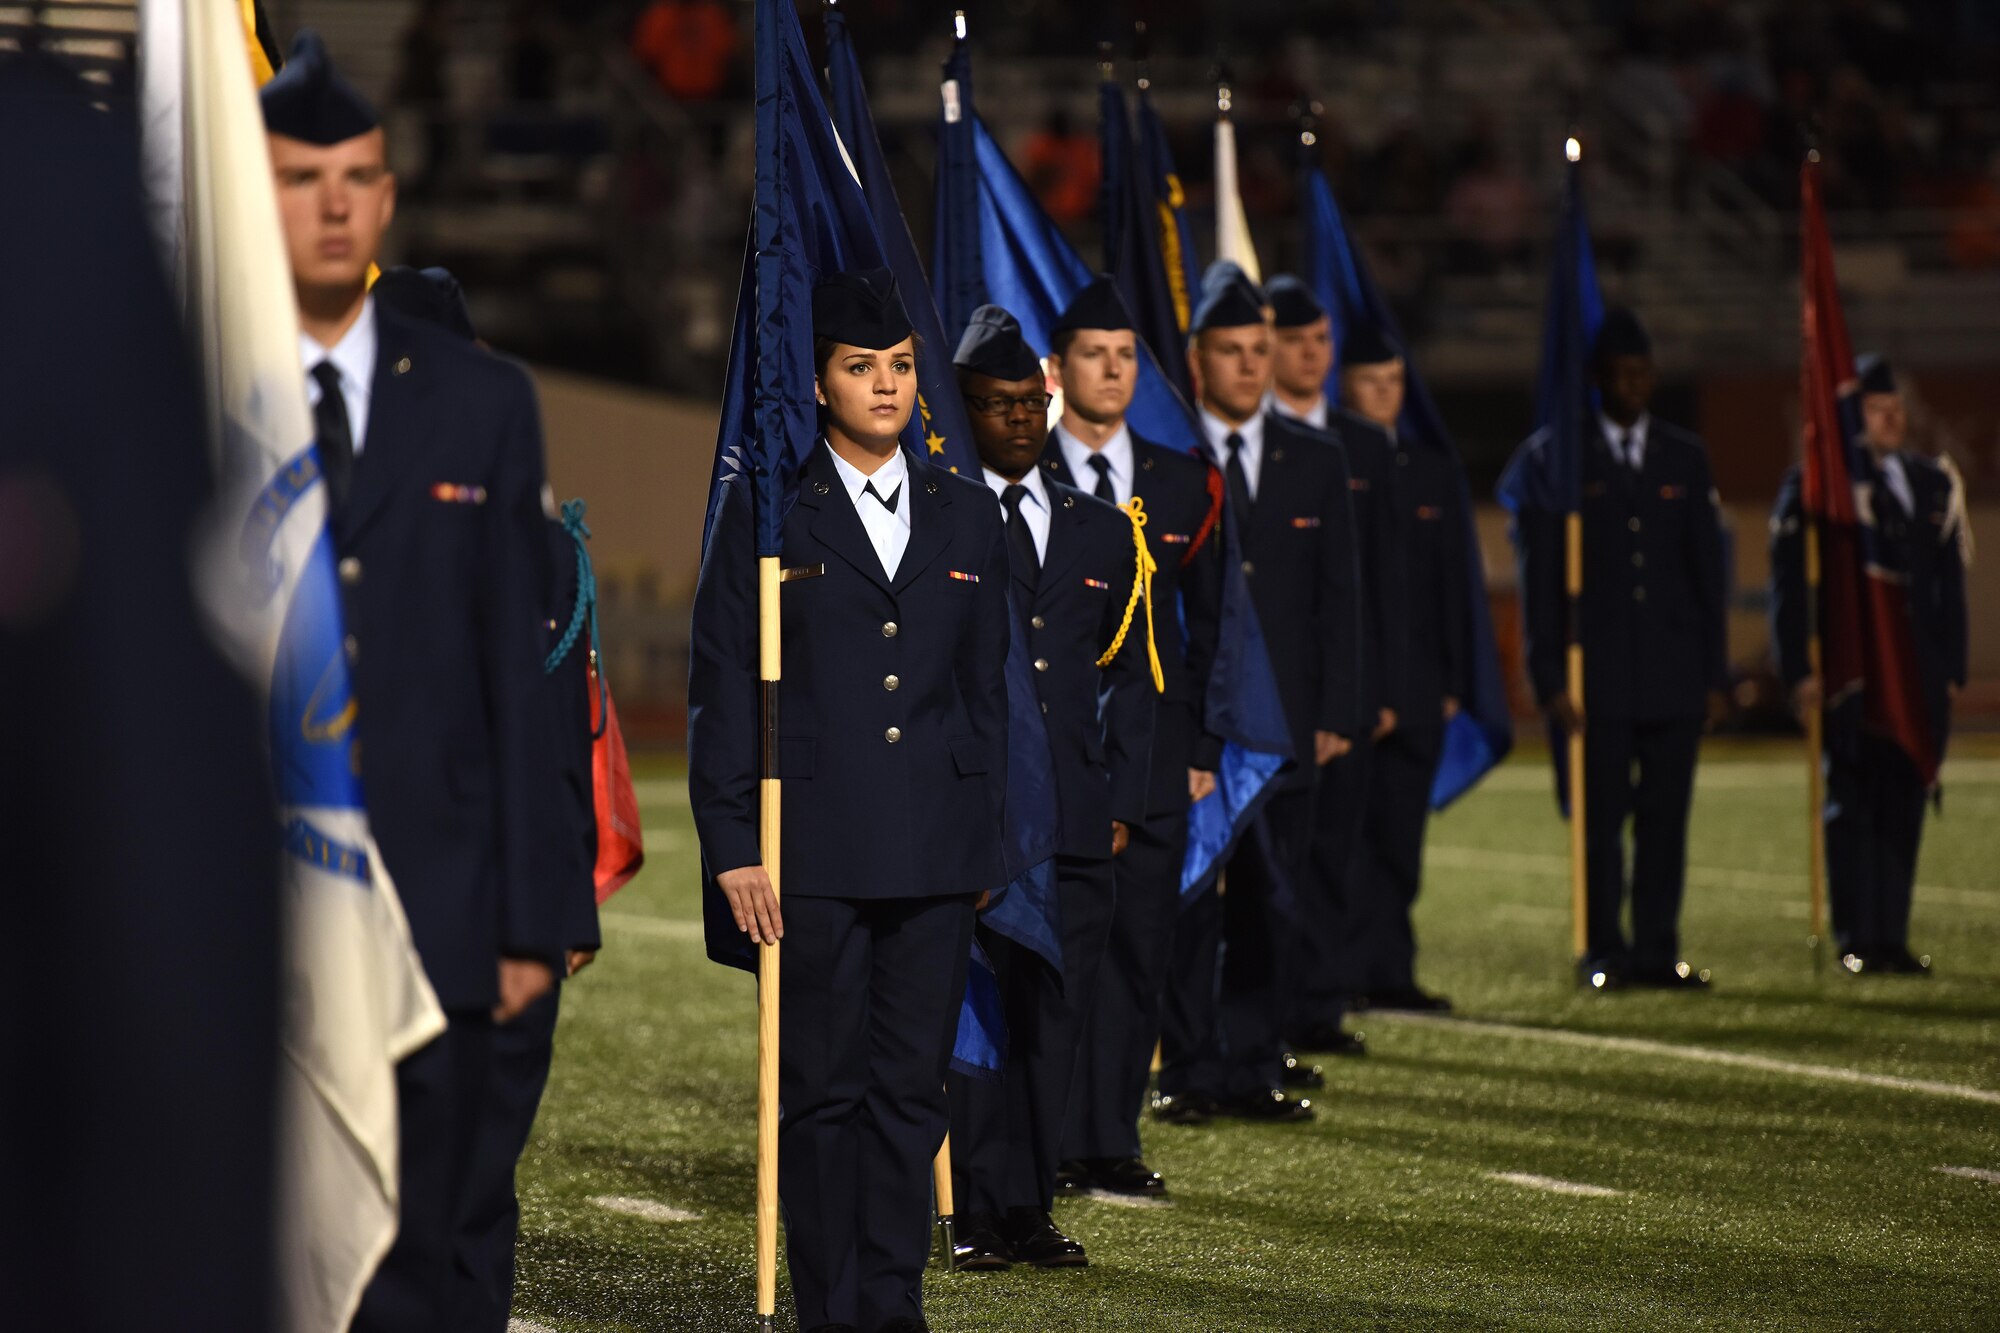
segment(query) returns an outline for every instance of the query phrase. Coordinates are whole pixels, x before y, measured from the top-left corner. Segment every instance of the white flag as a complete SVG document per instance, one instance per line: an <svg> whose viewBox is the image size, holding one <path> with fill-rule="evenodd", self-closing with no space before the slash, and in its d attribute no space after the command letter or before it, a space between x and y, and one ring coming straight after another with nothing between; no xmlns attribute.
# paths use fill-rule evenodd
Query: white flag
<svg viewBox="0 0 2000 1333"><path fill-rule="evenodd" d="M299 1333L335 1333L349 1324L363 1290L396 1235L398 1189L398 1128L394 1065L444 1030L443 1015L415 952L399 900L370 834L355 764L358 722L345 653L335 561L297 346L298 319L243 23L235 0L144 0L140 36L142 119L155 229L165 240L195 339L213 430L219 499L200 557L200 596L226 649L268 696L272 771L283 843L287 945L280 1124L278 1261L287 1327Z"/></svg>
<svg viewBox="0 0 2000 1333"><path fill-rule="evenodd" d="M1217 225L1217 259L1234 261L1253 282L1261 285L1263 279L1239 192L1236 145L1233 124L1225 110L1216 120L1214 134L1214 182Z"/></svg>

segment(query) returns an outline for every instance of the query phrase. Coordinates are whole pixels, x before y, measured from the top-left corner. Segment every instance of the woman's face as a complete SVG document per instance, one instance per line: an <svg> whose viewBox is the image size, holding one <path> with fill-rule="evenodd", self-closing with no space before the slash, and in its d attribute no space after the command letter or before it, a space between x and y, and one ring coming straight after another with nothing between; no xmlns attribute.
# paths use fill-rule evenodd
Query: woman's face
<svg viewBox="0 0 2000 1333"><path fill-rule="evenodd" d="M818 381L819 395L827 410L829 433L836 433L857 444L876 447L893 446L907 424L916 398L914 341L909 337L883 351L837 343Z"/></svg>

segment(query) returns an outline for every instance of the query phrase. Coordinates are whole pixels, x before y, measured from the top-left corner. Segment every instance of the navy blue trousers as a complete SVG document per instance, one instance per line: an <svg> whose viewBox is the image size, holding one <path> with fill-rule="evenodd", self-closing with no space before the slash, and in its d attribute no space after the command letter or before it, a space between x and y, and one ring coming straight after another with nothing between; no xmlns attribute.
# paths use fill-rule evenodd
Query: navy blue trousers
<svg viewBox="0 0 2000 1333"><path fill-rule="evenodd" d="M1160 1090L1176 1097L1235 1097L1279 1087L1282 1070L1287 1002L1299 960L1297 893L1312 833L1313 790L1310 786L1277 792L1266 803L1233 852L1217 892L1207 892L1186 905L1177 924L1168 987L1162 1009Z"/></svg>
<svg viewBox="0 0 2000 1333"><path fill-rule="evenodd" d="M1372 950L1364 946L1363 934L1373 924L1364 902L1357 861L1375 758L1375 742L1365 737L1356 741L1353 750L1320 768L1307 861L1299 892L1296 983L1287 997L1286 1033L1297 1036L1320 1024L1337 1024L1348 1008L1348 997L1369 989L1366 965Z"/></svg>
<svg viewBox="0 0 2000 1333"><path fill-rule="evenodd" d="M1063 967L1060 979L1039 955L988 932L982 935L999 984L1007 1026L1007 1057L1000 1080L973 1078L954 1072L950 1077L955 1206L960 1214L998 1215L1011 1208L1050 1209L1080 1046L1114 916L1116 888L1112 861L1058 856L1056 861Z"/></svg>
<svg viewBox="0 0 2000 1333"><path fill-rule="evenodd" d="M1351 868L1353 914L1348 924L1349 953L1341 970L1364 992L1407 990L1415 986L1414 966L1417 949L1411 914L1421 886L1422 858L1433 784L1444 746L1444 727L1399 727L1375 745L1355 855Z"/></svg>
<svg viewBox="0 0 2000 1333"><path fill-rule="evenodd" d="M1638 723L1589 715L1585 729L1588 944L1591 957L1650 970L1673 966L1679 960L1678 921L1684 889L1687 829L1701 725L1698 717ZM1627 888L1622 832L1628 820L1632 823L1633 852L1630 891L1632 930L1629 943L1621 919Z"/></svg>
<svg viewBox="0 0 2000 1333"><path fill-rule="evenodd" d="M1160 1009L1181 905L1179 889L1187 839L1188 815L1179 812L1157 816L1132 829L1127 849L1113 860L1116 886L1115 904L1094 1000L1085 1023L1062 1150L1062 1158L1135 1158L1141 1156L1139 1125L1160 1028Z"/></svg>
<svg viewBox="0 0 2000 1333"><path fill-rule="evenodd" d="M560 983L511 1022L493 1027L487 1094L480 1107L472 1157L460 1212L458 1284L449 1327L456 1333L506 1333L513 1298L519 1218L515 1170L529 1139L550 1072L561 991Z"/></svg>
<svg viewBox="0 0 2000 1333"><path fill-rule="evenodd" d="M948 1127L945 1077L964 987L974 913L968 896L863 900L787 896L781 996L779 1187L794 1300L801 1328L839 1322L870 1330L898 1318L921 1318L921 1279L930 1249L932 1162Z"/></svg>
<svg viewBox="0 0 2000 1333"><path fill-rule="evenodd" d="M1905 950L1926 796L1916 769L1901 748L1877 737L1862 735L1856 756L1847 759L1827 751L1826 845L1829 895L1835 935L1841 951L1868 956Z"/></svg>
<svg viewBox="0 0 2000 1333"><path fill-rule="evenodd" d="M490 1089L494 1027L486 1012L448 1012L446 1032L398 1064L400 1213L396 1241L367 1287L352 1326L353 1333L432 1333L449 1327L460 1280L457 1256L461 1208L472 1174L483 1106Z"/></svg>

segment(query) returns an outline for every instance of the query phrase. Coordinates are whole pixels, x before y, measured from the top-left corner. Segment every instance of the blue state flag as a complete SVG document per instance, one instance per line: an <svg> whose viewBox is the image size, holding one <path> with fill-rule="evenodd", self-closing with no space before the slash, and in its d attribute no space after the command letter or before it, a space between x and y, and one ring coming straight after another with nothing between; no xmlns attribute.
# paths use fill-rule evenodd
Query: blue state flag
<svg viewBox="0 0 2000 1333"><path fill-rule="evenodd" d="M1094 275L1042 209L979 118L970 97L969 58L961 38L945 66L938 177L940 231L934 238L933 273L950 274L1015 315L1030 346L1047 349L1056 320ZM1186 895L1206 888L1269 790L1270 781L1292 758L1290 741L1264 642L1250 599L1233 525L1224 523L1225 571L1220 640L1205 703L1205 726L1226 741L1215 796L1193 806L1181 888ZM1207 449L1191 411L1142 342L1138 385L1126 418L1133 431L1162 444L1206 455ZM969 256L976 257L978 278L973 282Z"/></svg>
<svg viewBox="0 0 2000 1333"><path fill-rule="evenodd" d="M1512 725L1498 653L1468 485L1452 439L1397 327L1396 320L1346 227L1329 182L1319 168L1308 161L1303 172L1305 279L1331 316L1336 345L1343 345L1349 331L1360 325L1374 325L1406 349L1406 393L1398 424L1398 438L1450 459L1460 490L1464 530L1461 543L1468 566L1465 579L1466 605L1457 611L1466 625L1471 654L1469 694L1447 726L1444 749L1432 786L1431 805L1441 809L1476 784L1512 747ZM1329 372L1325 388L1329 402L1338 402L1338 365Z"/></svg>
<svg viewBox="0 0 2000 1333"><path fill-rule="evenodd" d="M889 269L894 273L923 350L918 358L919 408L924 457L975 479L981 472L940 318L892 183L868 101L856 49L845 16L836 8L825 14L831 104L839 134L860 181ZM1002 848L1008 882L981 917L988 927L1041 955L1060 971L1062 964L1054 870L1057 818L1052 757L1034 686L1026 633L1017 608L1008 661L1009 721L1006 808ZM974 1003L993 986L990 964L976 946L956 1061L968 1072L996 1069L1004 1052L1004 1030L998 1010L982 1014Z"/></svg>
<svg viewBox="0 0 2000 1333"><path fill-rule="evenodd" d="M1140 337L1173 387L1187 401L1194 399L1185 354L1186 321L1185 296L1177 305L1160 245L1163 214L1155 199L1152 175L1136 145L1122 87L1107 78L1100 84L1100 152L1102 167L1100 207L1104 270L1112 275L1132 315Z"/></svg>
<svg viewBox="0 0 2000 1333"><path fill-rule="evenodd" d="M1200 289L1200 269L1191 225L1186 218L1184 192L1164 127L1152 105L1146 81L1142 77L1137 95L1137 122L1139 166L1147 187L1145 197L1154 215L1161 261L1171 294L1179 332L1186 334Z"/></svg>

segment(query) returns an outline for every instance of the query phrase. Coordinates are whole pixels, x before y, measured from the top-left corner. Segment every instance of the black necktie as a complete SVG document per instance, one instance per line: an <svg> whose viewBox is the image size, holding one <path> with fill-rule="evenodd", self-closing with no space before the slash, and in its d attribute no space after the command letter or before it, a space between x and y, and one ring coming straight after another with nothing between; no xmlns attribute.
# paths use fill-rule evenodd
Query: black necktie
<svg viewBox="0 0 2000 1333"><path fill-rule="evenodd" d="M1029 493L1025 486L1017 483L1008 485L1003 492L1002 501L1008 515L1007 528L1016 574L1031 588L1038 583L1040 561L1032 534L1021 507Z"/></svg>
<svg viewBox="0 0 2000 1333"><path fill-rule="evenodd" d="M1241 455L1245 443L1239 433L1231 432L1226 439L1227 460L1224 469L1231 503L1236 509L1242 522L1246 527L1251 517L1253 504Z"/></svg>
<svg viewBox="0 0 2000 1333"><path fill-rule="evenodd" d="M1117 503L1115 491L1111 482L1109 461L1100 454L1092 454L1088 461L1097 474L1097 479L1093 492L1095 496L1113 504Z"/></svg>
<svg viewBox="0 0 2000 1333"><path fill-rule="evenodd" d="M900 482L885 499L871 481L864 484L865 493L876 498L891 515L896 513L900 497L901 486Z"/></svg>
<svg viewBox="0 0 2000 1333"><path fill-rule="evenodd" d="M338 370L329 360L321 360L310 372L322 391L313 411L320 466L327 485L330 515L337 515L344 509L350 494L354 460L353 440Z"/></svg>

